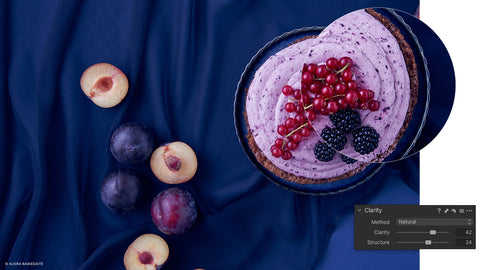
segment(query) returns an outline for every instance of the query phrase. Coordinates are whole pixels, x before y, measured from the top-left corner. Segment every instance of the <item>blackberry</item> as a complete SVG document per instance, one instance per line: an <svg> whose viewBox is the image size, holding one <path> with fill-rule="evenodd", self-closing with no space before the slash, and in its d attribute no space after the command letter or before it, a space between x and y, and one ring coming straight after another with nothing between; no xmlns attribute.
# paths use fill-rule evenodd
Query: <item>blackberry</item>
<svg viewBox="0 0 480 270"><path fill-rule="evenodd" d="M331 161L334 157L335 153L336 153L334 149L329 146L325 143L321 142L319 142L315 145L314 150L315 157L320 161L322 161L326 162Z"/></svg>
<svg viewBox="0 0 480 270"><path fill-rule="evenodd" d="M344 133L340 130L336 128L333 128L327 127L323 129L321 133L321 137L324 141L326 143L333 148L338 151L343 150L346 144L347 140L347 139Z"/></svg>
<svg viewBox="0 0 480 270"><path fill-rule="evenodd" d="M379 140L379 135L376 130L368 126L363 126L358 128L353 131L353 146L355 150L356 151L363 155L363 154L367 154L371 152L376 148L377 148Z"/></svg>
<svg viewBox="0 0 480 270"><path fill-rule="evenodd" d="M342 161L346 163L347 164L351 164L356 162L357 160L354 159L349 157L342 154L340 154Z"/></svg>
<svg viewBox="0 0 480 270"><path fill-rule="evenodd" d="M348 109L341 110L333 114L330 114L329 118L335 127L347 134L351 133L355 128L361 125L361 120L360 116L357 111L350 109L352 108L346 108Z"/></svg>

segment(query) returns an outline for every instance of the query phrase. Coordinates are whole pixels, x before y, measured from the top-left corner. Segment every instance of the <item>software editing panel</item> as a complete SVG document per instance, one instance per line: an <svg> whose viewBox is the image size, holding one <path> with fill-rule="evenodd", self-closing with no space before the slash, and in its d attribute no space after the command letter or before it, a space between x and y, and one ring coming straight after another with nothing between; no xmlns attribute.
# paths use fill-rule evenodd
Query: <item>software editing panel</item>
<svg viewBox="0 0 480 270"><path fill-rule="evenodd" d="M475 249L475 205L355 205L354 226L354 246L356 250L375 249L386 250L390 249L394 250L403 249Z"/></svg>

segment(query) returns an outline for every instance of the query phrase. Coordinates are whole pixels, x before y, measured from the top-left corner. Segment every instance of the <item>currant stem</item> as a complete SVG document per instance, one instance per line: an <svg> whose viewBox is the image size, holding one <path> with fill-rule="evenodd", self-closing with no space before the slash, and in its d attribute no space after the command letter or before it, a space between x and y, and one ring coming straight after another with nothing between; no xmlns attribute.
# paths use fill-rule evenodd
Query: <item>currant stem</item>
<svg viewBox="0 0 480 270"><path fill-rule="evenodd" d="M345 97L345 94L339 94L335 95L329 98L325 98L325 102L326 101L333 99L337 97Z"/></svg>
<svg viewBox="0 0 480 270"><path fill-rule="evenodd" d="M294 98L290 98L287 100L294 102L300 102L300 101Z"/></svg>
<svg viewBox="0 0 480 270"><path fill-rule="evenodd" d="M342 72L348 68L349 64L348 62L344 67L335 73L336 74L338 74Z"/></svg>
<svg viewBox="0 0 480 270"><path fill-rule="evenodd" d="M292 135L299 130L308 125L308 122L307 122L303 124L294 130L289 133L285 136L287 138Z"/></svg>

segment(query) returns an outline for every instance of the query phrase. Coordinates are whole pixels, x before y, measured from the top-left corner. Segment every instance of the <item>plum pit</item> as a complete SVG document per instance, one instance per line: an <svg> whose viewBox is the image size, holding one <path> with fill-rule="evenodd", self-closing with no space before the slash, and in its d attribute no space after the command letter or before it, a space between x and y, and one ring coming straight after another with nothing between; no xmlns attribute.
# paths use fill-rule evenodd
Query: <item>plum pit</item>
<svg viewBox="0 0 480 270"><path fill-rule="evenodd" d="M94 88L95 89L101 92L105 92L110 91L113 85L113 81L112 77L102 77L95 83Z"/></svg>
<svg viewBox="0 0 480 270"><path fill-rule="evenodd" d="M173 171L179 171L182 165L181 159L175 156L171 156L170 154L165 160L165 162L168 168Z"/></svg>
<svg viewBox="0 0 480 270"><path fill-rule="evenodd" d="M153 263L154 261L154 259L151 253L146 251L142 251L138 256L139 261L143 264L148 265Z"/></svg>

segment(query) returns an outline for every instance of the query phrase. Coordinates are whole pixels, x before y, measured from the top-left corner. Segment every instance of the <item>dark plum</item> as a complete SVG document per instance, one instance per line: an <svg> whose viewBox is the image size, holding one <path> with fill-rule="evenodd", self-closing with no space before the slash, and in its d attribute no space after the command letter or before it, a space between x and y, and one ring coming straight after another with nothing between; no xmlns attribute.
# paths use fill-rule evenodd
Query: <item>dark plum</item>
<svg viewBox="0 0 480 270"><path fill-rule="evenodd" d="M100 191L100 195L103 202L107 208L118 214L125 214L130 212L137 207L141 199L142 193L142 185L140 176L133 170L124 168L110 173L106 176L102 183Z"/></svg>
<svg viewBox="0 0 480 270"><path fill-rule="evenodd" d="M153 201L151 207L151 215L154 223L160 231L168 235L179 235L184 233L190 229L194 224L197 217L197 211L194 199L190 193L186 190L174 187L163 191L158 194Z"/></svg>
<svg viewBox="0 0 480 270"><path fill-rule="evenodd" d="M118 161L124 164L131 165L139 164L145 162L151 155L154 149L154 134L153 130L145 125L140 124L138 123L130 122L121 125L112 134L110 141L110 150L114 158Z"/></svg>

